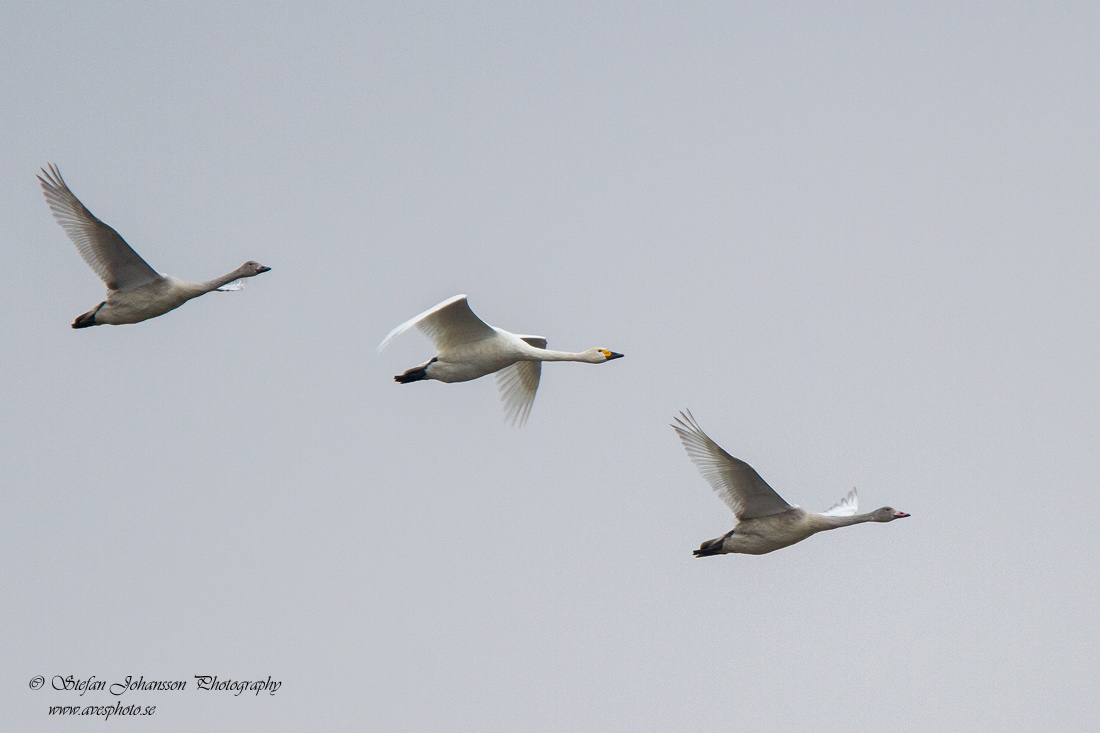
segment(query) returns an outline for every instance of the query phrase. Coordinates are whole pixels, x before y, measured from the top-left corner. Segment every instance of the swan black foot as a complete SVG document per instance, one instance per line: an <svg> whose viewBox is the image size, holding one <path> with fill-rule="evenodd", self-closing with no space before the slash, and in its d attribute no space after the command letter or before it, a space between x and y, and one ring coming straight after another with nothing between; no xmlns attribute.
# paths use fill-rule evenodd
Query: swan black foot
<svg viewBox="0 0 1100 733"><path fill-rule="evenodd" d="M74 321L71 326L74 329L85 328L97 325L95 321L95 316L101 308L105 305L106 300L94 309L77 317Z"/></svg>
<svg viewBox="0 0 1100 733"><path fill-rule="evenodd" d="M402 374L394 377L395 381L403 384L428 379L427 368L438 359L433 357L427 364L407 370Z"/></svg>
<svg viewBox="0 0 1100 733"><path fill-rule="evenodd" d="M408 370L400 375L396 375L394 378L396 382L403 384L427 379L426 370L424 366Z"/></svg>
<svg viewBox="0 0 1100 733"><path fill-rule="evenodd" d="M718 538L706 541L697 549L693 551L694 556L701 557L722 554L722 548L725 537Z"/></svg>

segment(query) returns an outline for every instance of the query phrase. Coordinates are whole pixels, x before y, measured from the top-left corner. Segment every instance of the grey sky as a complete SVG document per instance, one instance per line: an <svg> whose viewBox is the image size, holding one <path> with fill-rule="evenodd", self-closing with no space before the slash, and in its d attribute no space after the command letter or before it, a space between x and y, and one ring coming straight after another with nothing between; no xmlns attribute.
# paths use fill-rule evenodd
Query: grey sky
<svg viewBox="0 0 1100 733"><path fill-rule="evenodd" d="M1100 724L1096 576L1100 409L1097 274L1100 233L1100 11L1090 4L1027 5L613 4L292 4L0 3L0 195L3 226L2 444L0 713L8 730L84 730L102 723L48 717L50 704L114 704L112 696L28 689L32 676L281 679L276 696L133 692L121 702L157 705L153 718L106 723L135 730L656 731L741 727L759 731L1090 730ZM376 357L375 346L392 326L459 292L489 324L548 337L551 349L611 348L627 356L609 365L548 364L527 427L507 428L493 383L395 385L391 377L433 355L429 341L410 332ZM668 423L685 406L720 445L753 465L788 500L820 511L857 486L862 510L892 504L914 518L825 534L768 556L693 559L691 549L731 528L734 519L690 464ZM239 293L210 294L149 323L72 332L70 321L102 300L102 287L50 215L33 174L56 161L75 194L161 272L204 280L255 259L274 268Z"/></svg>

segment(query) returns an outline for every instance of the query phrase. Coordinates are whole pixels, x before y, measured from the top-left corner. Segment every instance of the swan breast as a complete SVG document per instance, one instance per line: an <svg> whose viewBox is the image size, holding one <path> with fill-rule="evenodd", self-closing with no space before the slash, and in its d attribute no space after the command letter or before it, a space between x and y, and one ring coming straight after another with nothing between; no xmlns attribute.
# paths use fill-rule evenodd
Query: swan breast
<svg viewBox="0 0 1100 733"><path fill-rule="evenodd" d="M461 344L442 350L434 362L427 367L427 374L429 378L445 382L454 382L469 381L498 371L518 362L520 355L519 350L505 339L499 338L489 338L474 342Z"/></svg>
<svg viewBox="0 0 1100 733"><path fill-rule="evenodd" d="M106 303L95 315L96 322L102 324L117 325L140 322L161 315L177 308L189 300L200 295L202 291L189 283L170 276L162 276L148 284L131 290L121 291L109 291Z"/></svg>
<svg viewBox="0 0 1100 733"><path fill-rule="evenodd" d="M725 539L724 546L728 552L759 555L768 553L798 543L826 527L816 526L811 514L798 507L794 507L790 511L764 517L744 520L737 524L732 534Z"/></svg>

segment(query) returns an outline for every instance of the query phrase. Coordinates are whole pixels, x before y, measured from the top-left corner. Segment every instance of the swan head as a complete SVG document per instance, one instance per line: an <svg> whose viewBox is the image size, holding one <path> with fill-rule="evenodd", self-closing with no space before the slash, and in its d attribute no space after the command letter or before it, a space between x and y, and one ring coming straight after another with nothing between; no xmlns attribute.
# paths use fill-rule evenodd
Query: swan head
<svg viewBox="0 0 1100 733"><path fill-rule="evenodd" d="M271 267L264 266L257 262L250 260L242 265L240 269L242 276L249 277L257 275L271 270Z"/></svg>
<svg viewBox="0 0 1100 733"><path fill-rule="evenodd" d="M605 349L595 348L586 353L591 354L593 363L601 363L616 359L621 358L625 355Z"/></svg>
<svg viewBox="0 0 1100 733"><path fill-rule="evenodd" d="M889 522L897 519L909 517L911 514L889 507L884 507L873 512L873 521L880 522Z"/></svg>

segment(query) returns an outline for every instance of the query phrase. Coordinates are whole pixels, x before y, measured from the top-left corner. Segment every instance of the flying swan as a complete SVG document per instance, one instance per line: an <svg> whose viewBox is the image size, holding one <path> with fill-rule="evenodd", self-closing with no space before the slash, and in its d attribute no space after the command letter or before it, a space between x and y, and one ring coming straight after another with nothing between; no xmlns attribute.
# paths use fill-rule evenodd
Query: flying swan
<svg viewBox="0 0 1100 733"><path fill-rule="evenodd" d="M717 494L733 511L738 521L733 530L721 537L704 542L693 554L698 557L729 553L762 555L801 541L818 532L865 522L888 522L911 515L887 506L866 514L856 514L858 503L855 488L826 512L816 513L789 504L776 493L749 464L729 455L701 430L691 413L687 411L672 424L692 461Z"/></svg>
<svg viewBox="0 0 1100 733"><path fill-rule="evenodd" d="M379 353L398 335L415 326L432 341L439 353L427 362L393 378L403 384L420 380L433 379L447 383L469 381L495 372L506 415L513 425L522 426L530 412L539 383L542 361L572 361L598 364L622 357L622 354L599 348L577 353L548 350L546 338L540 336L518 335L488 325L474 314L467 303L467 296L461 293L442 302L393 329L378 346Z"/></svg>
<svg viewBox="0 0 1100 733"><path fill-rule="evenodd" d="M52 164L38 177L47 202L55 218L75 245L83 259L107 286L107 299L92 310L77 317L71 328L82 328L106 324L114 325L135 323L159 316L180 306L187 301L209 292L240 290L244 285L243 279L266 272L272 269L251 260L227 275L202 283L191 283L155 271L131 248L113 228L98 219L78 200L65 183L57 167Z"/></svg>

